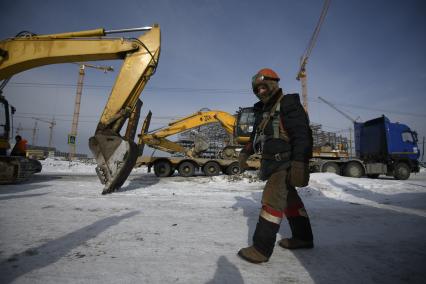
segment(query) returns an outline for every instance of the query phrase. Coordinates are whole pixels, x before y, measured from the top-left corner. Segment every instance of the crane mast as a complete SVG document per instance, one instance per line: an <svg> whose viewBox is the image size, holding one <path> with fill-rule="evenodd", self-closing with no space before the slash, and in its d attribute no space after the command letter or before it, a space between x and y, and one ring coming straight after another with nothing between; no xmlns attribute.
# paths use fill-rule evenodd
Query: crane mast
<svg viewBox="0 0 426 284"><path fill-rule="evenodd" d="M308 112L308 107L307 96L308 98L307 89L307 80L306 67L308 60L317 40L321 27L323 23L329 7L331 0L325 0L320 17L316 26L313 34L308 44L308 45L303 54L300 61L300 67L296 79L301 82L302 92L302 104L306 112Z"/></svg>
<svg viewBox="0 0 426 284"><path fill-rule="evenodd" d="M68 142L70 147L69 154L69 159L73 159L76 153L76 141L78 126L79 116L80 112L81 100L84 79L85 73L85 67L101 70L105 73L109 71L113 71L113 66L98 66L85 63L80 63L82 64L76 63L80 65L79 70L79 74L75 101L73 119L72 124L71 131L69 135Z"/></svg>

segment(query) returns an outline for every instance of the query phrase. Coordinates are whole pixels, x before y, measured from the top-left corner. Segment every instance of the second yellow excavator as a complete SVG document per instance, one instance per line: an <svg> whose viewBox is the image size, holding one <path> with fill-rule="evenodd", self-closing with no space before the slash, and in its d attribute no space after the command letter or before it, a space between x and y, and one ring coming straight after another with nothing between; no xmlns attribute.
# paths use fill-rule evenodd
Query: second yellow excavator
<svg viewBox="0 0 426 284"><path fill-rule="evenodd" d="M173 135L187 131L194 128L213 123L220 123L221 125L230 136L231 144L237 143L240 144L245 143L248 141L250 133L240 133L240 136L235 135L236 117L226 112L215 110L210 110L208 111L199 111L183 118L169 123L167 127L161 128L149 133L142 134L139 138L139 145L143 145L146 144L153 148L171 153L175 153L177 152L185 154L190 157L197 156L200 152L204 151L206 147L195 144L193 149L187 149L177 143L171 141L166 138ZM149 113L147 119L150 119L151 113Z"/></svg>
<svg viewBox="0 0 426 284"><path fill-rule="evenodd" d="M217 175L221 171L227 174L235 174L240 172L239 166L236 160L237 155L236 150L248 142L252 129L254 121L254 116L251 108L240 108L236 115L232 115L226 112L217 110L199 111L170 123L165 127L149 132L148 130L152 114L153 113L149 112L144 122L139 139L140 153L142 154L145 144L146 146L173 154L178 153L184 154L184 157L139 157L135 166L147 165L149 168L154 167L154 173L160 177L171 176L176 169L181 176L190 176L194 175L197 168L201 168L206 176ZM167 138L173 135L185 132L192 129L218 122L229 135L229 143L221 152L219 157L213 158L205 158L199 157L199 154L206 150L209 145L205 140L198 143L197 138L192 149L187 149L178 143L172 141ZM252 159L248 164L253 168L258 168L258 161Z"/></svg>

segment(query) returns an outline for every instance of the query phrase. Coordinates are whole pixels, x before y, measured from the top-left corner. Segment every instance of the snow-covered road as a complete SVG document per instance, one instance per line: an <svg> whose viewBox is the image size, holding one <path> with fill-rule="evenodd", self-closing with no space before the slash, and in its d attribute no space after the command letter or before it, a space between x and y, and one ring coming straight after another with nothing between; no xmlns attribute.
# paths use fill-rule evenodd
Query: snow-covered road
<svg viewBox="0 0 426 284"><path fill-rule="evenodd" d="M45 162L45 171L30 182L18 185L0 186L0 283L307 283L424 283L426 276L426 171L406 181L397 181L385 178L376 180L347 178L329 174L313 174L309 187L299 190L312 220L316 246L313 250L287 251L277 246L269 262L261 265L248 264L236 256L238 249L249 243L257 221L263 184L246 177L234 180L226 176L159 179L141 169L137 170L124 185L122 191L105 196L100 195L102 188L93 172L93 165L77 165L62 168L59 164ZM283 223L280 234L286 237L289 232L287 224Z"/></svg>

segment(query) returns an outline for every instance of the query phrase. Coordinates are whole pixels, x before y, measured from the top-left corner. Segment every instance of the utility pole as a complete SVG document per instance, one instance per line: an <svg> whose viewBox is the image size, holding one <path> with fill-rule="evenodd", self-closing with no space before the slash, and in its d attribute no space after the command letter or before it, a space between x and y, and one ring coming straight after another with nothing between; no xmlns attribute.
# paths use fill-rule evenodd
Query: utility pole
<svg viewBox="0 0 426 284"><path fill-rule="evenodd" d="M69 156L70 159L73 159L76 153L77 132L78 126L79 116L81 103L81 99L83 87L83 83L85 74L85 68L87 67L102 70L105 74L109 71L113 71L113 66L97 66L85 63L81 63L79 69L79 74L75 101L73 118L71 130L70 134L68 136L68 144L70 145Z"/></svg>
<svg viewBox="0 0 426 284"><path fill-rule="evenodd" d="M425 145L425 136L423 136L423 140L422 153L422 159L420 160L424 161L424 157Z"/></svg>

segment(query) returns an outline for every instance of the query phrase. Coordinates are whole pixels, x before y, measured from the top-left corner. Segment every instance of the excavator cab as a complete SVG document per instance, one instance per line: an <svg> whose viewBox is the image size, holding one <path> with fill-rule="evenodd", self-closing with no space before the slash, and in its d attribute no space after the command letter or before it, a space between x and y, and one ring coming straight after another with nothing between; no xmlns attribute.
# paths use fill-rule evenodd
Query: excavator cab
<svg viewBox="0 0 426 284"><path fill-rule="evenodd" d="M247 143L253 130L254 121L255 119L253 107L247 107L243 108L240 108L238 112L237 113L237 117L234 136L235 136L238 143L243 144Z"/></svg>
<svg viewBox="0 0 426 284"><path fill-rule="evenodd" d="M12 121L11 115L15 112L15 108L9 105L8 101L0 94L0 184L5 184L21 182L29 178L33 174L41 171L41 165L39 161L33 159L29 159L25 157L9 156L7 154L7 150L10 149L10 145L9 141Z"/></svg>

